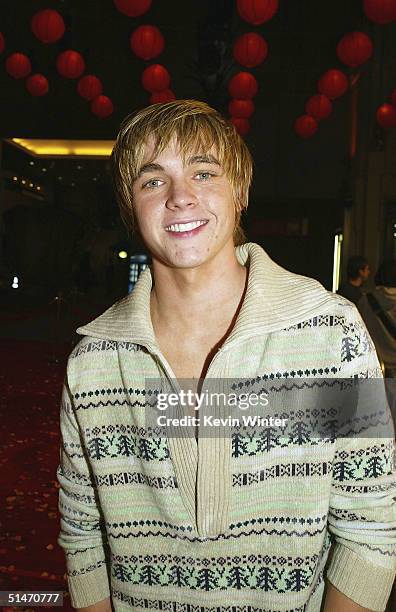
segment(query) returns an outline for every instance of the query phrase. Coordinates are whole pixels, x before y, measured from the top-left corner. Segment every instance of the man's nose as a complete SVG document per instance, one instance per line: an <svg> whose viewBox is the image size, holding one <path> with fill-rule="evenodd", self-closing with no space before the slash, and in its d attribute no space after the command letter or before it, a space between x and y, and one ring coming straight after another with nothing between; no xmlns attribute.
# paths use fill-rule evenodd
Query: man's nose
<svg viewBox="0 0 396 612"><path fill-rule="evenodd" d="M167 204L168 208L175 208L189 206L194 206L197 202L197 198L193 188L184 178L180 178L172 181L170 187L168 194Z"/></svg>

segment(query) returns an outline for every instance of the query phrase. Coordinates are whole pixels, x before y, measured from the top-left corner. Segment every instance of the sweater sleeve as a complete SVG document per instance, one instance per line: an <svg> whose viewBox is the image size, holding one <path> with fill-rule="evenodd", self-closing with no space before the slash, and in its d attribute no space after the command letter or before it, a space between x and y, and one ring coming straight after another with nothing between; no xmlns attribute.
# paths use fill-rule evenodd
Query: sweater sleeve
<svg viewBox="0 0 396 612"><path fill-rule="evenodd" d="M71 393L66 379L63 387L60 414L61 443L60 454L60 461L57 471L57 478L60 485L59 491L60 531L57 542L64 549L66 557L67 579L72 605L76 608L89 606L110 596L108 569L108 547L105 530L101 516L100 504L96 488L90 473L89 464L84 453L79 426L77 421Z"/></svg>
<svg viewBox="0 0 396 612"><path fill-rule="evenodd" d="M341 378L373 378L374 399L371 413L376 414L382 424L380 428L374 419L364 432L341 437L337 440L333 468L333 476L328 523L329 530L334 538L334 547L327 574L328 580L340 591L356 603L370 610L381 612L385 609L395 577L396 569L396 484L394 464L395 445L392 418L386 398L384 382L373 343L357 310L353 307L353 316L345 326L342 341ZM372 384L366 380L363 384Z"/></svg>

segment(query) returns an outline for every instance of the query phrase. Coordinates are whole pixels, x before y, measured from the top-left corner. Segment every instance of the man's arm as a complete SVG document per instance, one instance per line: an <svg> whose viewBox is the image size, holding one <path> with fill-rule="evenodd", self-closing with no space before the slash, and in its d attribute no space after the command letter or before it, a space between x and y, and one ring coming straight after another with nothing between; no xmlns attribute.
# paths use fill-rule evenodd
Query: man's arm
<svg viewBox="0 0 396 612"><path fill-rule="evenodd" d="M78 609L87 607L99 612L105 612L112 610L105 603L110 596L108 569L109 549L105 529L103 525L95 483L92 479L80 430L67 378L63 386L60 416L61 439L60 462L57 471L57 478L60 485L59 491L60 533L57 542L64 549L66 557L67 579L72 606Z"/></svg>
<svg viewBox="0 0 396 612"><path fill-rule="evenodd" d="M111 603L110 597L107 598L93 605L87 607L81 608L76 608L76 612L114 612L114 610Z"/></svg>
<svg viewBox="0 0 396 612"><path fill-rule="evenodd" d="M327 580L327 584L325 602L323 612L371 612L368 608L364 608L347 597L337 589Z"/></svg>
<svg viewBox="0 0 396 612"><path fill-rule="evenodd" d="M335 601L337 612L356 610L384 611L393 585L396 569L396 505L395 500L396 480L394 466L395 443L392 419L387 402L384 383L373 343L357 310L353 307L349 320L345 321L342 345L349 347L342 352L340 377L360 381L356 389L356 411L345 415L346 429L337 440L333 464L333 479L329 504L328 528L334 539L332 555L327 572L327 578L333 587L329 589L326 612L330 612ZM349 600L360 607L351 609ZM346 599L341 605L342 596Z"/></svg>

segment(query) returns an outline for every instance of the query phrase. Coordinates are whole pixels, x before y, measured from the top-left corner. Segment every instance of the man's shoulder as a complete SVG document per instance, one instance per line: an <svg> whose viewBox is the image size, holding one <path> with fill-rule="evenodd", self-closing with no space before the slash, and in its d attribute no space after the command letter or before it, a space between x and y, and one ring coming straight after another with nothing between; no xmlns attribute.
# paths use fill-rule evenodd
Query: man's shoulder
<svg viewBox="0 0 396 612"><path fill-rule="evenodd" d="M323 327L326 322L329 327L339 327L342 332L352 327L361 325L362 319L357 307L351 301L339 294L324 290L326 298L320 306L312 311L309 316L301 320L300 324L303 326L309 322L316 327Z"/></svg>
<svg viewBox="0 0 396 612"><path fill-rule="evenodd" d="M69 384L73 387L77 386L81 383L93 383L93 381L99 382L103 380L104 374L108 380L113 376L114 372L118 372L120 355L127 355L132 359L131 363L140 363L140 360L145 358L145 350L143 346L132 341L104 339L86 335L81 338L71 351L67 360L67 377Z"/></svg>
<svg viewBox="0 0 396 612"><path fill-rule="evenodd" d="M359 313L356 305L347 298L341 294L328 291L329 301L328 308L333 311L341 316L345 316L347 319L359 317Z"/></svg>

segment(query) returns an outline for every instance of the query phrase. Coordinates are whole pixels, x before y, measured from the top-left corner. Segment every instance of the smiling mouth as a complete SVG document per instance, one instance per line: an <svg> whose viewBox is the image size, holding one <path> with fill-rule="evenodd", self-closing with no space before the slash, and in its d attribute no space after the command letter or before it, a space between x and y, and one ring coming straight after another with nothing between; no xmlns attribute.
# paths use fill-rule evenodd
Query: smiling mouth
<svg viewBox="0 0 396 612"><path fill-rule="evenodd" d="M166 227L165 226L165 231L180 232L192 231L198 227L199 227L208 223L208 220L196 220L198 221L194 221L186 223L182 223L172 224Z"/></svg>

